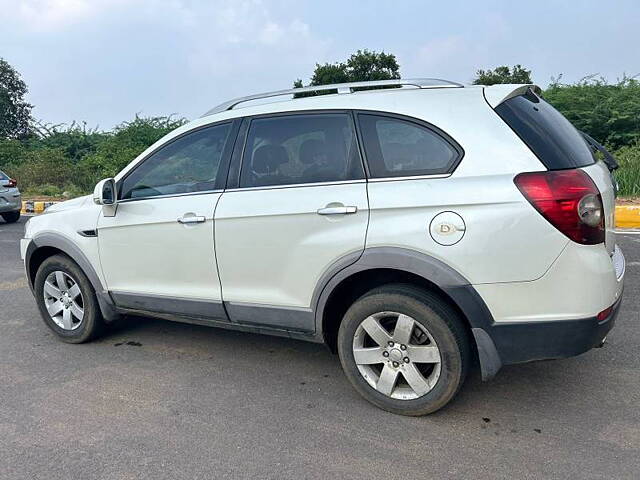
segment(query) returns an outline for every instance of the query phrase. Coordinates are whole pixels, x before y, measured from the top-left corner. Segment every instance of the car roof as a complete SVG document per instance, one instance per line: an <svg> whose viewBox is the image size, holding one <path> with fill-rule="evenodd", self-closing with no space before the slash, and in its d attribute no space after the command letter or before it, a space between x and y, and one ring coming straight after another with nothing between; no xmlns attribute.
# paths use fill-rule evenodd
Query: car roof
<svg viewBox="0 0 640 480"><path fill-rule="evenodd" d="M472 118L474 112L490 110L495 105L506 99L515 92L531 87L531 85L498 85L490 86L453 84L448 86L439 85L415 86L416 82L434 79L400 80L405 83L395 88L361 90L352 86L349 94L339 93L326 94L297 98L292 97L294 93L304 93L305 90L286 91L281 95L259 94L232 100L224 103L213 109L214 113L208 113L174 130L144 151L116 176L117 181L158 146L192 130L218 123L253 116L311 111L347 110L381 112L406 116L429 121L455 138L462 128L468 130L468 122L460 123L456 113ZM333 85L334 91L341 87ZM487 97L484 92L491 92Z"/></svg>
<svg viewBox="0 0 640 480"><path fill-rule="evenodd" d="M364 89L372 89L378 87L404 87L408 86L427 89L428 88L461 88L465 85L447 80L432 78L421 78L417 79L399 79L355 82L321 85L316 85L283 90L265 92L237 98L222 103L208 111L204 116L206 116L232 109L240 104L252 101L257 100L287 96L289 100L311 96L316 96L322 92L326 94L332 93L343 94L351 94Z"/></svg>

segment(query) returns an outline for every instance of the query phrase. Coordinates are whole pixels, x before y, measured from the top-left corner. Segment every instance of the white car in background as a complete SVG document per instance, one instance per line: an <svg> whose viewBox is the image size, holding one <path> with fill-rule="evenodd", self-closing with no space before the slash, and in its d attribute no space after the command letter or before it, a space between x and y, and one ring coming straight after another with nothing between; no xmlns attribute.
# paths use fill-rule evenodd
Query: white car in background
<svg viewBox="0 0 640 480"><path fill-rule="evenodd" d="M595 158L581 134L530 85L465 86L443 80L422 79L356 83L273 92L229 101L166 136L141 154L114 178L100 181L93 195L58 204L28 222L21 246L28 278L45 323L65 342L80 343L95 337L106 324L123 314L136 313L213 326L278 335L325 343L338 354L347 378L363 397L385 410L416 416L437 411L453 398L477 356L483 379L494 377L502 365L577 355L602 344L614 323L623 294L624 262L614 234L614 191L607 166ZM296 93L324 93L293 99Z"/></svg>
<svg viewBox="0 0 640 480"><path fill-rule="evenodd" d="M0 215L6 223L16 223L19 219L22 206L21 195L18 189L16 180L11 178L0 170Z"/></svg>

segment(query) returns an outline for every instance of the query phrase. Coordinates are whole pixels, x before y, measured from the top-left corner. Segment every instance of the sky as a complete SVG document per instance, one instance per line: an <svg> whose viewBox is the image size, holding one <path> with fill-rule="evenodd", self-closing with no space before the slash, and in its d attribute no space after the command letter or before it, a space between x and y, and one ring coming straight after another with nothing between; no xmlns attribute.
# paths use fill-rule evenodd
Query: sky
<svg viewBox="0 0 640 480"><path fill-rule="evenodd" d="M44 123L87 122L88 126L108 129L139 114L149 116L172 114L192 119L229 98L290 87L297 77L308 82L316 63L343 61L359 48L396 54L403 78L434 77L469 83L477 70L519 63L532 70L533 81L544 87L559 74L564 82L572 82L594 73L611 80L640 73L640 50L637 37L640 24L640 0L498 1L396 1L214 0L0 0L0 56L15 67L29 86L28 101L34 105L33 116Z"/></svg>

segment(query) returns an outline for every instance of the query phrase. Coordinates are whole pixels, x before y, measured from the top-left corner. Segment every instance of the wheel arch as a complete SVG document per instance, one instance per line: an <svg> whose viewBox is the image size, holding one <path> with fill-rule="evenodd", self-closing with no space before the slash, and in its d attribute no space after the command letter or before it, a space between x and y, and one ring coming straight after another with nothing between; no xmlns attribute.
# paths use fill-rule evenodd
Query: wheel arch
<svg viewBox="0 0 640 480"><path fill-rule="evenodd" d="M67 256L77 264L85 274L94 289L102 315L108 321L115 320L118 316L110 296L104 287L97 273L90 262L80 248L70 240L64 236L57 234L48 232L35 236L28 245L25 255L25 268L30 288L33 290L34 286L35 277L39 267L47 258L57 254L62 254Z"/></svg>
<svg viewBox="0 0 640 480"><path fill-rule="evenodd" d="M390 283L406 283L437 293L459 313L473 340L472 348L477 352L480 361L483 379L488 379L494 376L501 367L501 363L492 341L487 332L493 323L493 318L487 306L475 289L466 278L442 261L423 253L398 247L374 247L365 250L359 258L337 272L321 286L315 306L316 333L335 352L337 332L346 309L358 298L371 289Z"/></svg>

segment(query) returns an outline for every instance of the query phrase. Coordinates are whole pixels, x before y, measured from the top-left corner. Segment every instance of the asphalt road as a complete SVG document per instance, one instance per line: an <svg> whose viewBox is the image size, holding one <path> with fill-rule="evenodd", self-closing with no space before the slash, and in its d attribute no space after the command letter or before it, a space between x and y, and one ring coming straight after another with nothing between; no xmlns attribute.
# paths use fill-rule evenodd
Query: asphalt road
<svg viewBox="0 0 640 480"><path fill-rule="evenodd" d="M348 384L335 357L322 346L290 340L135 317L100 340L85 345L68 345L58 341L42 322L23 274L17 245L24 226L0 223L0 479L79 479L340 478L537 478L640 478L640 325L639 316L640 236L620 235L618 240L627 258L626 292L621 313L605 347L571 359L505 367L491 383L480 383L477 371L469 378L457 398L446 409L425 418L409 418L388 414L366 403Z"/></svg>

